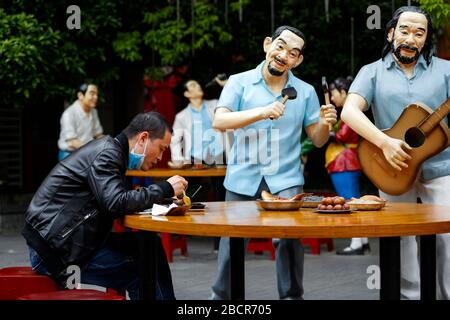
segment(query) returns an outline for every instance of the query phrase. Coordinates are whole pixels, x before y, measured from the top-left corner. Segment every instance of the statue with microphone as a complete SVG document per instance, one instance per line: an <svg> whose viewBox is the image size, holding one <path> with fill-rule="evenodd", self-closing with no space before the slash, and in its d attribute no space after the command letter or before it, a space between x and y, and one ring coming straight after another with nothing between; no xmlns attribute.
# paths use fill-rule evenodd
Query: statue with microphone
<svg viewBox="0 0 450 320"><path fill-rule="evenodd" d="M205 99L203 89L199 82L193 79L191 79L184 83L182 87L184 96L188 103L185 108L176 114L173 126L173 133L170 145L171 153L171 161L167 162L169 167L175 169L185 168L194 165L197 169L204 165L221 165L225 164L224 153L231 137L226 138L226 133L222 133L217 131L212 128L212 123L214 116L214 111L217 106L218 99ZM218 85L223 88L227 80L226 74L218 74L215 78L203 87Z"/></svg>
<svg viewBox="0 0 450 320"><path fill-rule="evenodd" d="M224 73L219 73L215 78L208 82L205 86L205 88L208 88L216 85L220 85L222 88L225 84L227 79L227 75Z"/></svg>

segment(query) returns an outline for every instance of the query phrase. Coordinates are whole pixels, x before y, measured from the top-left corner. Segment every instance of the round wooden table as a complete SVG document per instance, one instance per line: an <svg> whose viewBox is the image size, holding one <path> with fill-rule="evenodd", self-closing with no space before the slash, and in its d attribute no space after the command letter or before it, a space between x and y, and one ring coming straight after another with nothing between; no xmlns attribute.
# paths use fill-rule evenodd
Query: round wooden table
<svg viewBox="0 0 450 320"><path fill-rule="evenodd" d="M148 247L154 246L154 238L157 232L163 232L204 236L223 236L230 237L231 270L231 291L232 299L244 299L244 238L331 238L380 237L380 266L381 278L380 299L400 299L400 236L416 235L421 236L420 246L421 266L421 299L436 299L435 270L435 234L450 232L450 206L445 206L405 203L388 203L386 207L379 211L357 211L347 214L326 214L316 213L314 209L303 209L299 211L260 211L254 201L208 202L204 214L190 214L183 216L169 216L127 215L124 220L125 226L147 232L141 232L141 252L144 256L141 260L142 295L143 299L154 297L154 286L155 276L152 264L154 251Z"/></svg>

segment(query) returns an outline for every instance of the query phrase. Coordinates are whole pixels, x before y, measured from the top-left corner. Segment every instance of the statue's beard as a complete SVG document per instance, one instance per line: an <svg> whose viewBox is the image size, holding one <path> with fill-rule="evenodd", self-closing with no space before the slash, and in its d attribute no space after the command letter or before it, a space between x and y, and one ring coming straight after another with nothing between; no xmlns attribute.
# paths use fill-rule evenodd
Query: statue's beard
<svg viewBox="0 0 450 320"><path fill-rule="evenodd" d="M419 50L415 47L404 44L400 44L396 49L392 41L391 46L394 54L400 63L405 64L410 64L418 60L420 55L420 54ZM405 56L402 55L400 49L402 49L403 48L415 51L415 55L411 57Z"/></svg>
<svg viewBox="0 0 450 320"><path fill-rule="evenodd" d="M271 75L276 76L282 76L284 73L284 71L280 71L277 69L271 66L271 63L269 63L268 66L268 70Z"/></svg>

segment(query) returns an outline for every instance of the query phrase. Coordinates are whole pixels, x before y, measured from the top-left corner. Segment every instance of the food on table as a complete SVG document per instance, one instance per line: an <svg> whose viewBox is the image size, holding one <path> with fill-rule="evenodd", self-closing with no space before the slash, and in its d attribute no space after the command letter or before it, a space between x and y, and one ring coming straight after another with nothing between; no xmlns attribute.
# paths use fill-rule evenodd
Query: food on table
<svg viewBox="0 0 450 320"><path fill-rule="evenodd" d="M388 201L384 199L374 195L366 195L361 197L358 199L365 200L370 200L379 202L384 203L385 203Z"/></svg>
<svg viewBox="0 0 450 320"><path fill-rule="evenodd" d="M318 204L320 204L324 197L325 196L310 195L306 195L302 200L304 201L302 207L307 208L317 208Z"/></svg>
<svg viewBox="0 0 450 320"><path fill-rule="evenodd" d="M308 202L320 202L322 201L324 197L322 196L310 195L308 195L303 198L303 201Z"/></svg>
<svg viewBox="0 0 450 320"><path fill-rule="evenodd" d="M184 204L183 200L181 199L177 199L173 201L175 202L174 203L178 205L179 206L183 206Z"/></svg>
<svg viewBox="0 0 450 320"><path fill-rule="evenodd" d="M298 194L290 198L291 201L300 201L300 200L304 201L304 199L307 195L308 196L312 195L312 193L302 193Z"/></svg>
<svg viewBox="0 0 450 320"><path fill-rule="evenodd" d="M264 189L261 193L261 198L264 200L287 200L289 199L285 198L273 195L269 192L265 190Z"/></svg>
<svg viewBox="0 0 450 320"><path fill-rule="evenodd" d="M191 165L190 163L176 162L168 161L167 163L169 168L174 169L185 169L191 167Z"/></svg>
<svg viewBox="0 0 450 320"><path fill-rule="evenodd" d="M328 211L335 210L349 210L350 206L348 205L343 197L336 196L334 197L324 197L321 201L319 205L318 204L317 209L322 210L330 210Z"/></svg>
<svg viewBox="0 0 450 320"><path fill-rule="evenodd" d="M352 209L357 210L379 210L386 205L386 200L372 195L368 195L360 198L353 198L349 201L347 203Z"/></svg>
<svg viewBox="0 0 450 320"><path fill-rule="evenodd" d="M182 198L184 203L186 206L190 206L191 204L191 200L186 194L184 189L183 191L183 198Z"/></svg>
<svg viewBox="0 0 450 320"><path fill-rule="evenodd" d="M263 200L267 200L286 201L299 201L303 200L304 197L307 196L311 195L311 193L301 193L294 196L288 199L288 198L272 195L271 193L265 190L264 189L261 193L261 197Z"/></svg>

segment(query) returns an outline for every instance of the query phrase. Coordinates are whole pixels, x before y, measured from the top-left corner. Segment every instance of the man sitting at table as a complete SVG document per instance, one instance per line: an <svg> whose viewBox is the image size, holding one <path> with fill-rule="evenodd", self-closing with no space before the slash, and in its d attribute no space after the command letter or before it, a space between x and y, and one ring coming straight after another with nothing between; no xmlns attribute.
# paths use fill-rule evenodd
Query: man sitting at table
<svg viewBox="0 0 450 320"><path fill-rule="evenodd" d="M169 147L171 136L171 129L163 117L156 112L138 113L125 130L115 138L108 136L91 142L81 148L73 156L66 158L56 165L38 189L30 204L26 214L26 222L22 233L26 240L30 250L31 265L37 273L49 275L65 288L67 282L69 266L78 266L81 270L81 283L97 285L122 291L127 290L131 299L139 299L136 257L137 258L136 232L110 233L114 219L152 207L155 202L181 194L188 182L180 176L174 176L164 181L136 190L126 189L125 173L127 169L147 170L160 160L164 151ZM156 297L160 299L175 299L170 270L160 241L157 252L157 288Z"/></svg>

